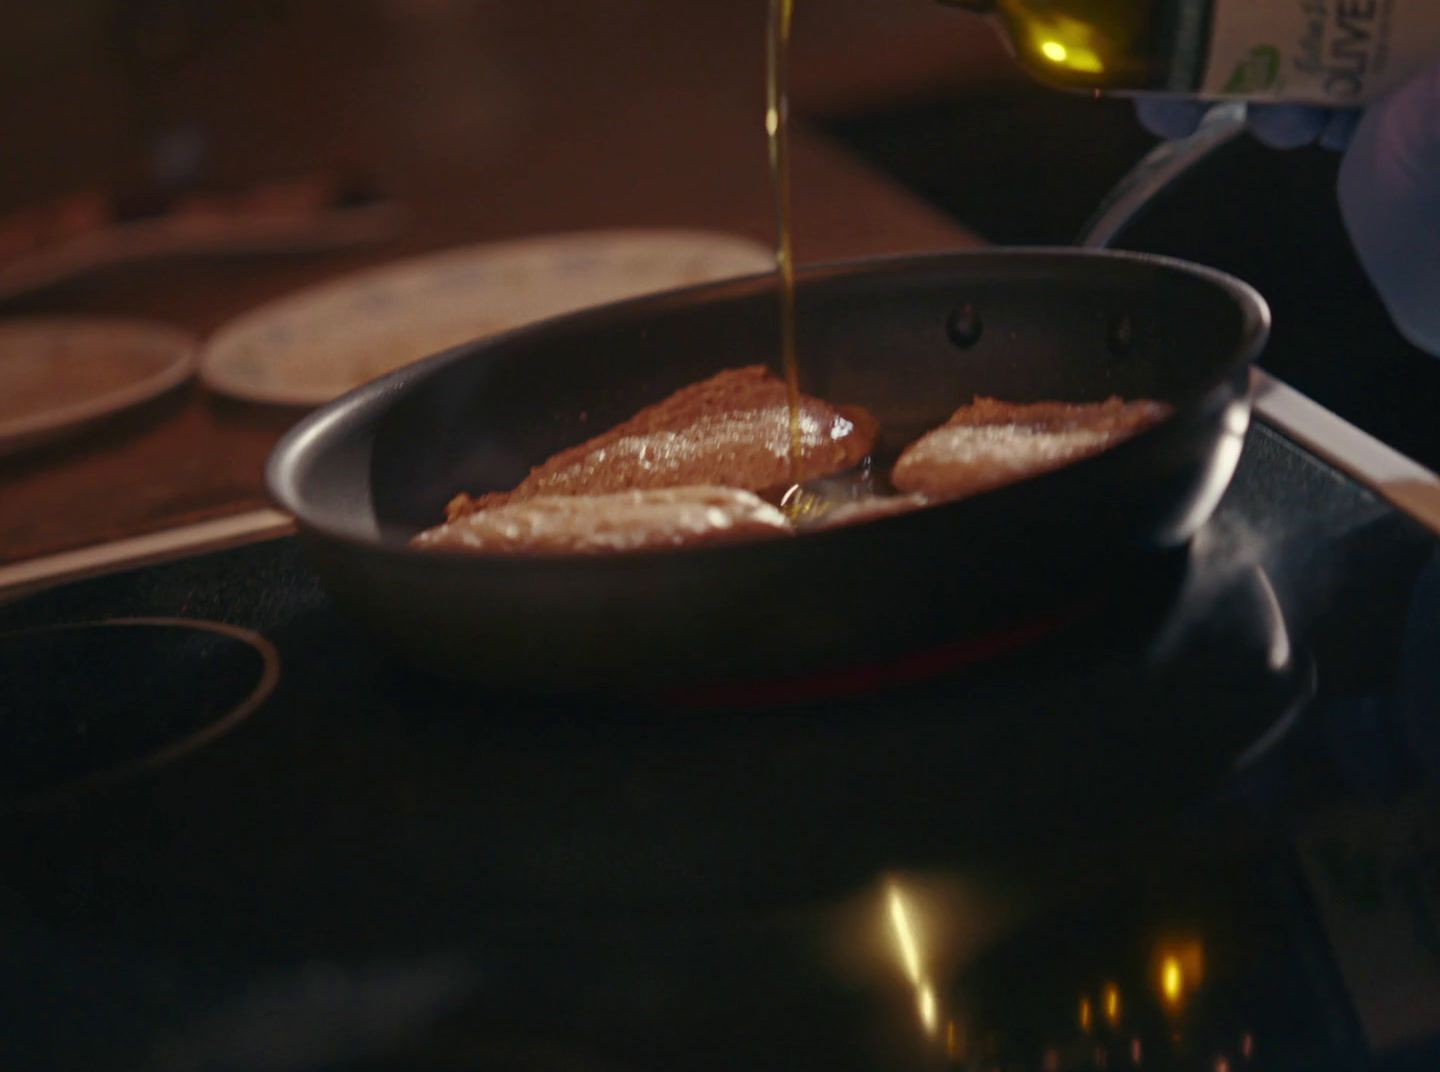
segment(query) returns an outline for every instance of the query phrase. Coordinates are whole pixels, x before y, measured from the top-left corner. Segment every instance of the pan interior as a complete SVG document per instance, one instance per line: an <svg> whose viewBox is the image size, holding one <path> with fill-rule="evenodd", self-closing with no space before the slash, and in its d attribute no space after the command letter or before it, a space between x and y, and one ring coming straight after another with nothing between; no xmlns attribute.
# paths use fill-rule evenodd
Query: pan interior
<svg viewBox="0 0 1440 1072"><path fill-rule="evenodd" d="M1098 401L1113 394L1166 400L1182 410L1244 365L1263 334L1264 306L1242 284L1161 261L1113 253L967 253L814 269L803 277L799 295L799 344L804 389L835 403L864 404L881 421L880 464L978 394L1012 401ZM396 543L440 519L445 502L458 491L481 492L512 487L547 456L601 432L678 389L723 369L761 362L778 368L776 296L770 279L760 278L658 296L595 310L454 350L351 395L291 444L271 476L283 504L328 531Z"/></svg>

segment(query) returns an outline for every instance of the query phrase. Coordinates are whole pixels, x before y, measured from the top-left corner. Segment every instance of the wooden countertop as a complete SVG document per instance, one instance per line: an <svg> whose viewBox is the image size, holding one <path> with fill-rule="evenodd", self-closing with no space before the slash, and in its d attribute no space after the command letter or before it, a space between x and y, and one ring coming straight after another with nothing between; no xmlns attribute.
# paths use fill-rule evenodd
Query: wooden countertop
<svg viewBox="0 0 1440 1072"><path fill-rule="evenodd" d="M409 210L412 223L397 242L341 254L196 260L114 270L0 307L0 315L104 313L159 318L204 334L262 301L361 266L440 247L525 234L615 226L699 226L771 239L771 216L761 124L763 2L681 5L635 0L567 6L563 21L527 5L411 3L358 3L343 22L320 5L296 4L281 21L225 35L155 84L121 80L135 111L153 122L191 122L208 133L213 173L238 182L339 163L362 167ZM228 402L194 384L74 437L0 462L0 565L251 510L263 504L262 465L272 445L303 411ZM794 134L797 252L801 262L972 245L974 236L800 123ZM915 47L915 71L935 67L939 54L928 8L875 51L875 64L852 63L844 41L797 54L797 106L808 84L817 106L846 102L889 70L904 70L905 41ZM834 69L848 62L858 74L847 82ZM860 37L873 32L851 16Z"/></svg>

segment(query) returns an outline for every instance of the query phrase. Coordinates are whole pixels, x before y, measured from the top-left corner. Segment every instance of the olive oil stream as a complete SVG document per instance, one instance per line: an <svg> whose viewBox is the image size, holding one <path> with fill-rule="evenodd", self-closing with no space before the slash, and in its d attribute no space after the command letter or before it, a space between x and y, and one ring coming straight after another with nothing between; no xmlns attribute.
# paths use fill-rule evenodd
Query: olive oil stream
<svg viewBox="0 0 1440 1072"><path fill-rule="evenodd" d="M767 51L767 86L765 123L768 142L770 175L775 215L775 256L780 288L780 339L789 413L790 463L792 484L798 488L804 481L803 437L801 423L798 361L796 342L795 278L790 205L791 183L789 144L789 52L794 0L769 0ZM797 508L804 497L795 496Z"/></svg>

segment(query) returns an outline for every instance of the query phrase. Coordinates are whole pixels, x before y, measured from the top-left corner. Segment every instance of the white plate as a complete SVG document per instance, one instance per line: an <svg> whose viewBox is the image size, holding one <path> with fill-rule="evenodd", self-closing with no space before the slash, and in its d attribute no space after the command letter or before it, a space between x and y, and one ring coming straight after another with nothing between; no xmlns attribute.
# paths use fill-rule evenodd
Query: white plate
<svg viewBox="0 0 1440 1072"><path fill-rule="evenodd" d="M200 360L200 377L214 390L243 399L273 403L318 405L399 367L446 348L558 314L652 292L771 270L774 256L764 245L743 237L709 232L632 230L566 234L461 248L370 269L284 298L252 311L222 328L205 347Z"/></svg>
<svg viewBox="0 0 1440 1072"><path fill-rule="evenodd" d="M186 380L194 370L198 340L171 326L145 321L105 318L67 317L0 320L0 455L40 443L86 423L152 399Z"/></svg>

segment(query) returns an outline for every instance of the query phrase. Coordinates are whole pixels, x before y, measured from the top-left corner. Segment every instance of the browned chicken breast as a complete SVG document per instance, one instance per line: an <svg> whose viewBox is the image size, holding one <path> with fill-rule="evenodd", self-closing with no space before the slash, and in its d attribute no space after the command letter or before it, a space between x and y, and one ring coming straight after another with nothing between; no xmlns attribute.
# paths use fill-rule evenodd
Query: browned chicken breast
<svg viewBox="0 0 1440 1072"><path fill-rule="evenodd" d="M603 434L557 454L538 466L512 491L472 497L461 493L446 507L451 522L474 511L543 496L562 496L705 485L760 491L781 488L790 482L790 426L785 384L761 365L725 371L681 390ZM804 395L800 412L806 478L815 478L857 465L873 450L878 428L874 417L860 407L838 406Z"/></svg>

